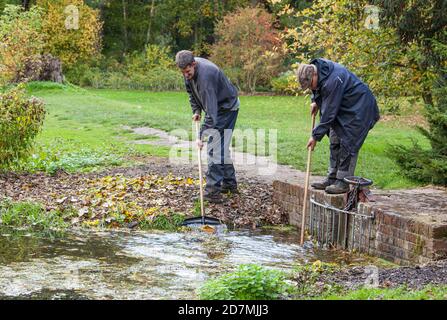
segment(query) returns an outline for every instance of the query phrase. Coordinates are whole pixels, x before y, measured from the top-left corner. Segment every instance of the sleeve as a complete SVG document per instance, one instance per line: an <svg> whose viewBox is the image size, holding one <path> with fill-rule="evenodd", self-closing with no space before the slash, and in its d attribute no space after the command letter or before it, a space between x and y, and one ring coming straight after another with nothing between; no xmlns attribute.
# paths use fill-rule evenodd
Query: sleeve
<svg viewBox="0 0 447 320"><path fill-rule="evenodd" d="M209 128L217 129L218 119L218 105L217 92L216 92L218 85L217 81L214 77L210 77L207 82L207 83L201 93L202 101L207 114L210 119Z"/></svg>
<svg viewBox="0 0 447 320"><path fill-rule="evenodd" d="M329 81L322 89L323 92L327 92L327 95L323 95L322 104L320 110L321 117L319 125L314 129L312 135L315 140L320 141L329 131L332 124L335 120L337 116L343 98L345 86L346 81L344 81L338 76L333 80Z"/></svg>
<svg viewBox="0 0 447 320"><path fill-rule="evenodd" d="M200 138L203 139L205 131L208 129L214 128L213 127L213 122L212 118L208 115L205 115L205 118L200 130Z"/></svg>
<svg viewBox="0 0 447 320"><path fill-rule="evenodd" d="M199 104L197 102L192 92L192 89L190 85L186 80L185 82L186 90L189 96L189 99L193 114L201 114L201 108Z"/></svg>

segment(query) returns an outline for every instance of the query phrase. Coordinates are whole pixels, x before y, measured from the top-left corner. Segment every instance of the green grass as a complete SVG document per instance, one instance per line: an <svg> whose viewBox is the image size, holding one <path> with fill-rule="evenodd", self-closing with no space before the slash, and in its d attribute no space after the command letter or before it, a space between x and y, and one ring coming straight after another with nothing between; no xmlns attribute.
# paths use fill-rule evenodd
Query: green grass
<svg viewBox="0 0 447 320"><path fill-rule="evenodd" d="M283 298L297 300L447 300L447 285L429 285L417 290L403 286L395 288L370 288L364 287L354 290L349 290L338 284L327 282L321 282L320 277L321 273L331 273L341 269L334 265L324 264L317 269L315 265L300 266L302 276L296 280L296 269L293 277L291 273L286 273L256 265L240 265L236 271L227 273L206 282L197 290L199 298L203 300L226 300L231 299L240 300L257 300L261 299L272 300Z"/></svg>
<svg viewBox="0 0 447 320"><path fill-rule="evenodd" d="M13 202L7 199L0 202L0 225L6 226L30 228L40 231L48 231L54 229L63 230L70 226L65 220L73 215L74 213L70 211L62 212L54 210L50 212L46 212L46 211L41 204L30 202Z"/></svg>
<svg viewBox="0 0 447 320"><path fill-rule="evenodd" d="M73 87L53 86L46 84L33 83L28 87L31 94L43 98L46 102L49 113L45 122L44 129L37 139L40 144L47 145L54 144L55 139L62 141L66 152L82 149L91 150L105 150L115 148L115 153L122 155L129 154L129 148L138 153L159 156L168 156L168 148L149 145L129 145L129 141L142 138L122 130L123 125L134 127L147 126L168 131L181 128L192 131L191 112L186 93L180 92L151 92L137 91L80 89ZM291 165L304 172L308 153L305 147L310 131L309 98L297 97L242 96L241 107L236 127L241 130L252 129L278 129L278 163ZM361 151L356 173L374 180L376 186L387 189L407 188L419 185L409 180L399 171L397 166L384 153L388 144L398 144L411 145L411 139L415 139L425 146L429 143L413 128L397 122L379 122L369 135ZM312 172L319 175L325 175L329 157L328 139L326 137L317 147L313 157Z"/></svg>
<svg viewBox="0 0 447 320"><path fill-rule="evenodd" d="M447 300L447 286L438 286L430 285L418 290L414 290L403 287L390 289L380 288L363 288L340 295L330 295L316 299L335 300Z"/></svg>

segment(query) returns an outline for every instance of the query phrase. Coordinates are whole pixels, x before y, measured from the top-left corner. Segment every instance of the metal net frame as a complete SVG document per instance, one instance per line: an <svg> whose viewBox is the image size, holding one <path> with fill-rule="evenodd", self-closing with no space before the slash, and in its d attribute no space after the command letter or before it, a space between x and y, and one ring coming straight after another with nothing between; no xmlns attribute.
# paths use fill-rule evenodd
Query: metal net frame
<svg viewBox="0 0 447 320"><path fill-rule="evenodd" d="M345 250L370 253L371 249L372 233L372 226L375 217L373 213L369 215L362 214L354 211L339 209L327 204L318 203L313 196L310 200L310 211L308 229L312 239L316 240L320 247L339 248Z"/></svg>

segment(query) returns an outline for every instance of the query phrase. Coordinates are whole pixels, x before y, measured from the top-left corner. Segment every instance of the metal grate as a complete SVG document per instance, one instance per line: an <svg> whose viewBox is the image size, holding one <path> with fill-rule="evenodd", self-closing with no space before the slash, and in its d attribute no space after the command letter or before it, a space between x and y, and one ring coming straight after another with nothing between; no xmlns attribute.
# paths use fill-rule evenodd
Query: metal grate
<svg viewBox="0 0 447 320"><path fill-rule="evenodd" d="M372 234L372 226L374 218L374 214L370 215L366 215L352 211L348 211L336 208L330 205L318 203L314 198L310 198L310 213L308 226L310 235L318 242L320 246L326 246L340 248L346 250L369 253L371 248Z"/></svg>

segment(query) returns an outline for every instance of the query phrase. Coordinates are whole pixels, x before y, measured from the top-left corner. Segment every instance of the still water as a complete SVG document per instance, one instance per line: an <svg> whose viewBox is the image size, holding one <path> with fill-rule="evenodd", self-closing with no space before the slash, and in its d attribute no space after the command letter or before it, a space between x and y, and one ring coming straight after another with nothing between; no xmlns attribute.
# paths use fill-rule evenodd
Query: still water
<svg viewBox="0 0 447 320"><path fill-rule="evenodd" d="M0 299L197 299L196 290L208 279L233 270L240 264L254 263L267 267L290 271L295 265L320 259L321 252L311 246L304 248L297 245L299 236L296 232L260 231L242 230L225 232L217 235L210 235L203 232L185 233L118 231L73 231L57 237L30 233L25 230L0 229Z"/></svg>

